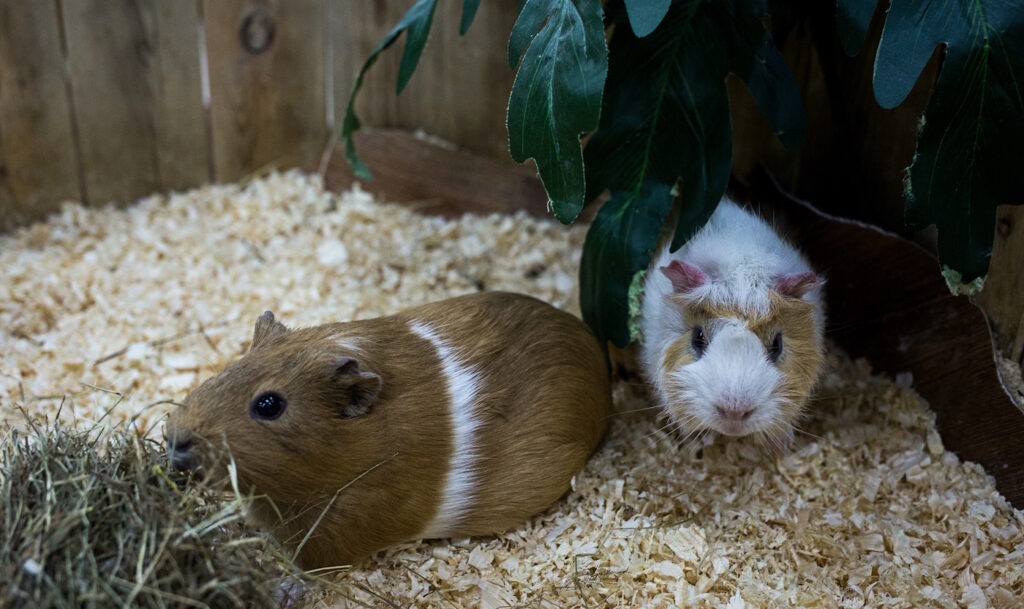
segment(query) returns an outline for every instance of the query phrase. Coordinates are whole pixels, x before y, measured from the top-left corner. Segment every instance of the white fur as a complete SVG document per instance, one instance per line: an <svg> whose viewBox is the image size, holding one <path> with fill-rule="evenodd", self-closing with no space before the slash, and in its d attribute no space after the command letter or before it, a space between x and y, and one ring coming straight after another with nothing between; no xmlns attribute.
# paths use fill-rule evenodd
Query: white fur
<svg viewBox="0 0 1024 609"><path fill-rule="evenodd" d="M435 538L446 537L455 529L463 515L472 507L477 483L476 469L479 456L477 433L482 423L476 413L476 397L481 381L476 370L462 363L454 349L438 335L436 329L421 321L410 322L410 330L434 346L441 360L449 396L449 403L453 433L453 450L438 512L420 535L424 538Z"/></svg>
<svg viewBox="0 0 1024 609"><path fill-rule="evenodd" d="M641 362L646 376L656 388L670 415L687 430L710 429L731 435L741 435L767 429L778 423L780 403L773 393L782 379L781 372L769 361L765 346L740 318L716 319L705 330L709 343L702 358L676 370L663 371L661 367L667 347L693 324L669 298L673 291L672 283L659 269L674 260L684 261L701 269L710 279L704 284L688 292L686 297L755 312L767 312L770 290L777 276L813 271L804 257L783 239L760 217L724 198L705 226L677 252L671 254L668 241L657 254L645 278L641 317L642 345ZM722 420L715 406L730 401L748 403L757 407L749 419L741 423ZM814 322L817 341L823 342L824 317L821 299L821 288L819 284L802 297L815 305Z"/></svg>
<svg viewBox="0 0 1024 609"><path fill-rule="evenodd" d="M336 345L342 349L345 353L349 353L356 356L364 356L364 352L359 342L357 337L340 335L340 334L333 337Z"/></svg>

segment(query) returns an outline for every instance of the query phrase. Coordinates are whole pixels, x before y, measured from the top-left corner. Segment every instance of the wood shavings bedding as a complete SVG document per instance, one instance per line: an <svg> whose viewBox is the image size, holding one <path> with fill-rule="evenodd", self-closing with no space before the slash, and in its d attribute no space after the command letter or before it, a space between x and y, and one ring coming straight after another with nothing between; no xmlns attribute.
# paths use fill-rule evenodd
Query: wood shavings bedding
<svg viewBox="0 0 1024 609"><path fill-rule="evenodd" d="M650 398L638 383L619 382L616 391L617 412L603 445L574 483L574 490L548 512L499 537L406 544L336 576L348 592L311 600L312 606L573 607L1021 607L1024 596L1024 513L1010 508L981 469L944 451L931 413L910 388L909 379L887 380L832 350L828 372L793 454L776 458L748 441L711 441L683 446L660 429ZM167 407L246 349L255 317L267 307L292 326L376 316L433 300L488 288L527 292L578 314L575 277L585 229L522 216L465 217L455 221L424 217L401 207L378 204L359 190L339 196L324 192L315 178L288 172L240 185L214 186L168 197L151 197L125 210L67 205L59 215L0 240L0 413L16 424L19 409L86 421L130 419L155 433Z"/></svg>

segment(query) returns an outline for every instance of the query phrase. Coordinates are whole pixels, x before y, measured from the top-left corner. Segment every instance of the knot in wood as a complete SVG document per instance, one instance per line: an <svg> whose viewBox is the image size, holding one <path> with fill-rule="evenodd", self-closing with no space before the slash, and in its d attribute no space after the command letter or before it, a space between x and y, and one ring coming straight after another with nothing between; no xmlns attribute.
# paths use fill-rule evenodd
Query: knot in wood
<svg viewBox="0 0 1024 609"><path fill-rule="evenodd" d="M239 34L240 41L244 49L251 54L260 54L267 50L273 43L276 27L275 20L262 9L256 8L251 11L243 18Z"/></svg>
<svg viewBox="0 0 1024 609"><path fill-rule="evenodd" d="M1013 228L1013 221L1010 214L1005 214L997 220L997 234L1004 239L1008 238Z"/></svg>

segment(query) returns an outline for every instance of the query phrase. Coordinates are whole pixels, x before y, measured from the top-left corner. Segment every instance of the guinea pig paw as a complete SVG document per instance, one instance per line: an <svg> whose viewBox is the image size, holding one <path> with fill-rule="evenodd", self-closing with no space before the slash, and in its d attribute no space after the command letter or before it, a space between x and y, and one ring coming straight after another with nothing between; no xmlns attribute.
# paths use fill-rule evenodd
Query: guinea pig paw
<svg viewBox="0 0 1024 609"><path fill-rule="evenodd" d="M275 595L277 606L283 609L293 609L302 606L302 598L313 588L313 584L296 577L285 577L278 585Z"/></svg>

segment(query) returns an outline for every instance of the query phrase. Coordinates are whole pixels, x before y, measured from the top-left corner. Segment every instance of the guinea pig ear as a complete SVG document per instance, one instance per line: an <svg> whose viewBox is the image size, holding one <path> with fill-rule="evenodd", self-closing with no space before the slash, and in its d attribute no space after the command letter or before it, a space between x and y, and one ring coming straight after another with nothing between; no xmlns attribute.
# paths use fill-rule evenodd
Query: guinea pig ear
<svg viewBox="0 0 1024 609"><path fill-rule="evenodd" d="M275 319L274 315L271 311L267 310L256 321L253 338L250 348L251 350L272 337L287 332L287 328Z"/></svg>
<svg viewBox="0 0 1024 609"><path fill-rule="evenodd" d="M679 260L672 260L670 264L659 268L660 272L664 275L671 281L674 292L685 292L702 285L708 281L708 277L702 270L695 266Z"/></svg>
<svg viewBox="0 0 1024 609"><path fill-rule="evenodd" d="M803 272L778 276L774 279L773 288L777 291L785 296L796 298L801 298L809 291L821 285L821 281L815 273L811 272Z"/></svg>
<svg viewBox="0 0 1024 609"><path fill-rule="evenodd" d="M343 396L342 412L343 416L351 418L365 414L376 400L382 385L381 377L372 372L361 370L359 362L351 357L345 356L338 359L335 365L335 381Z"/></svg>

